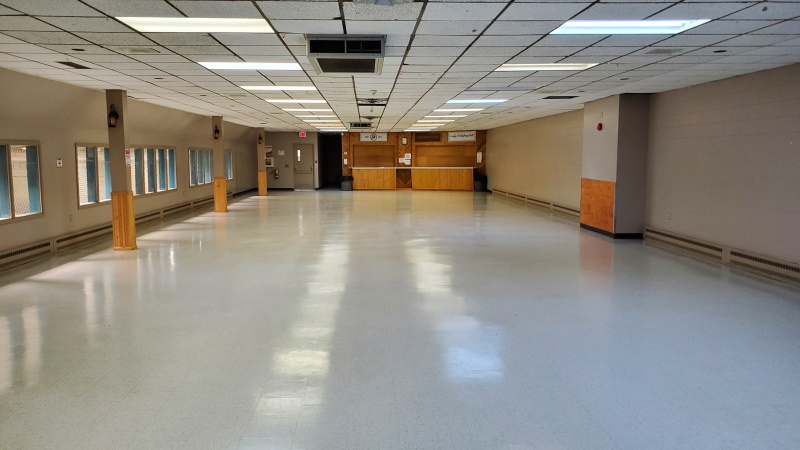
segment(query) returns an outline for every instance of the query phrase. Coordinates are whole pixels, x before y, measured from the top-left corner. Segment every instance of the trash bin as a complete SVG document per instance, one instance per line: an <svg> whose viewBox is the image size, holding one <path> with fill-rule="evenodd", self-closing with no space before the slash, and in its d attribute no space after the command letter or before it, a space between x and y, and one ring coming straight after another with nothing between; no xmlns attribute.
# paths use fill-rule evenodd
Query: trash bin
<svg viewBox="0 0 800 450"><path fill-rule="evenodd" d="M353 177L351 176L343 176L341 179L341 190L344 191L352 191L353 189Z"/></svg>
<svg viewBox="0 0 800 450"><path fill-rule="evenodd" d="M474 176L474 192L483 192L487 190L487 175L480 175L476 173Z"/></svg>

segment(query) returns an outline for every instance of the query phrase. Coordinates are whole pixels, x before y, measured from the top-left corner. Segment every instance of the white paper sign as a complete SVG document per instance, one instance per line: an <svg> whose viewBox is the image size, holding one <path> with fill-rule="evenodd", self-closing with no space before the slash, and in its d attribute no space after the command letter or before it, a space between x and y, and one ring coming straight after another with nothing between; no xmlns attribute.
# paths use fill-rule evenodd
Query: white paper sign
<svg viewBox="0 0 800 450"><path fill-rule="evenodd" d="M125 149L125 158L126 166L129 167L132 165L131 156L131 150L129 149Z"/></svg>
<svg viewBox="0 0 800 450"><path fill-rule="evenodd" d="M278 150L278 154L279 156L283 156L285 155L285 151L283 150Z"/></svg>
<svg viewBox="0 0 800 450"><path fill-rule="evenodd" d="M405 153L404 155L404 159L408 159L410 160L412 155L411 153Z"/></svg>
<svg viewBox="0 0 800 450"><path fill-rule="evenodd" d="M374 142L379 142L377 141L383 142L387 141L388 137L388 133L360 133L360 141L365 142L363 141Z"/></svg>
<svg viewBox="0 0 800 450"><path fill-rule="evenodd" d="M461 131L459 132L448 132L448 142L474 142L476 139L476 131Z"/></svg>
<svg viewBox="0 0 800 450"><path fill-rule="evenodd" d="M482 163L482 156L483 156L482 152L478 152L477 155L477 162L478 164Z"/></svg>
<svg viewBox="0 0 800 450"><path fill-rule="evenodd" d="M400 161L397 161L401 164L402 164L406 161L404 160L406 159L402 158L397 159Z"/></svg>

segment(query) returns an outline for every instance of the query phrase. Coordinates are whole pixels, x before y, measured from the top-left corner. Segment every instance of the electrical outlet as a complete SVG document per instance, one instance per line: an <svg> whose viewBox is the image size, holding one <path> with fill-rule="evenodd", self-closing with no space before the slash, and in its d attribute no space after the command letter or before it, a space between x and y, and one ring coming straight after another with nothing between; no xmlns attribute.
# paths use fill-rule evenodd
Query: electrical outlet
<svg viewBox="0 0 800 450"><path fill-rule="evenodd" d="M73 221L73 216L71 213L69 216L69 220L70 222Z"/></svg>
<svg viewBox="0 0 800 450"><path fill-rule="evenodd" d="M669 220L671 220L671 213L668 213L667 218Z"/></svg>

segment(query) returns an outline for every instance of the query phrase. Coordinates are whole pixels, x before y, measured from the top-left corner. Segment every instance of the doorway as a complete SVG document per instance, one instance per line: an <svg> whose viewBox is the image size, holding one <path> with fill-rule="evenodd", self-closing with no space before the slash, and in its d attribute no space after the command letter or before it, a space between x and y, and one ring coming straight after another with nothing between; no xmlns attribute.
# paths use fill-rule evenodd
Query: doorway
<svg viewBox="0 0 800 450"><path fill-rule="evenodd" d="M294 190L315 190L315 175L314 171L315 165L313 144L294 144L292 148L294 161Z"/></svg>
<svg viewBox="0 0 800 450"><path fill-rule="evenodd" d="M339 189L342 175L342 135L339 133L318 133L319 162L320 188Z"/></svg>

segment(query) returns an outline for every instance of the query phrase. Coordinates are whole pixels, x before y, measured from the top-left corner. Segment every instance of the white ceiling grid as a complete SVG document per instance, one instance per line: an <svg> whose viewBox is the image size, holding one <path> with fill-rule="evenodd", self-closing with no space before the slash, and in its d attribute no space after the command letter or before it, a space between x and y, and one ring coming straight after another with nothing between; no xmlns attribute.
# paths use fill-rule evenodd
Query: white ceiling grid
<svg viewBox="0 0 800 450"><path fill-rule="evenodd" d="M402 131L428 115L460 115L432 111L443 108L484 108L437 128L443 130L486 129L580 108L585 102L621 93L655 93L800 62L800 1L776 1L626 1L428 0L388 7L329 0L307 1L179 0L0 0L0 67L94 89L124 89L140 100L205 115L223 115L229 121L276 131L306 131L314 128L296 115L334 115L345 124L374 115L375 131ZM305 34L377 34L386 35L386 55L381 76L332 77L316 75L305 55ZM116 19L124 16L216 18L266 18L275 30L275 34L217 33L210 34L139 33ZM713 19L678 35L607 36L548 35L553 29L568 20ZM298 62L304 71L209 70L196 63L205 61ZM503 63L600 63L585 71L494 72ZM334 112L285 112L282 108L309 108L313 105L270 104L266 98L309 98L326 100ZM314 85L319 92L248 92L239 85ZM509 99L501 104L445 104L450 99ZM386 107L357 106L357 98L389 99ZM80 64L90 69L75 69L62 65L63 60ZM566 100L546 100L549 95L576 96Z"/></svg>

